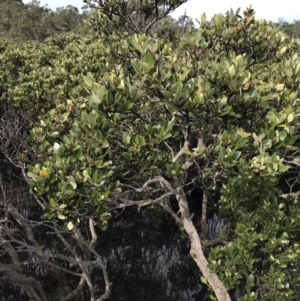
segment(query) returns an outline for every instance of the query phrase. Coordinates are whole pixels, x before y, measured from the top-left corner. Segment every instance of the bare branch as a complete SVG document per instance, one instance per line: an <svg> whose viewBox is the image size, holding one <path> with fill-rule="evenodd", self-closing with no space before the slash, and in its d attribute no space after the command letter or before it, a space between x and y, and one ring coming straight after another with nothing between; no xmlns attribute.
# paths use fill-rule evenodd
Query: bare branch
<svg viewBox="0 0 300 301"><path fill-rule="evenodd" d="M203 145L204 147L204 139L202 131L199 130L198 133L198 141L197 148L200 149Z"/></svg>
<svg viewBox="0 0 300 301"><path fill-rule="evenodd" d="M89 226L92 237L92 242L91 240L90 247L93 248L94 248L97 241L97 236L94 225L94 222L92 218L89 218Z"/></svg>
<svg viewBox="0 0 300 301"><path fill-rule="evenodd" d="M174 190L173 188L168 181L166 181L163 177L159 176L150 179L144 183L142 187L141 188L137 188L131 185L125 184L120 184L121 187L126 187L131 189L136 192L144 192L148 188L150 184L157 183L162 184L170 191L174 192Z"/></svg>
<svg viewBox="0 0 300 301"><path fill-rule="evenodd" d="M73 255L77 263L81 269L82 273L82 275L85 279L89 287L91 295L91 301L95 301L94 288L93 284L88 272L88 264L87 266L86 262L83 262L78 254L75 249L71 247L71 246L57 229L57 226L54 222L54 228L56 232L57 236L58 236L65 246ZM75 228L74 226L73 230L76 238L78 235L78 231L74 229Z"/></svg>
<svg viewBox="0 0 300 301"><path fill-rule="evenodd" d="M47 299L44 293L43 289L41 285L38 281L31 277L27 277L24 275L18 273L12 269L7 265L4 265L4 264L0 262L0 271L3 272L20 284L25 290L28 295L28 296L32 296L30 300L41 301L47 301Z"/></svg>
<svg viewBox="0 0 300 301"><path fill-rule="evenodd" d="M219 238L217 238L215 239L210 240L204 241L206 240L201 240L201 245L202 243L203 247L213 247L219 245L226 245L230 243L227 241L225 241Z"/></svg>
<svg viewBox="0 0 300 301"><path fill-rule="evenodd" d="M178 215L170 208L171 207L163 203L161 203L160 206L172 216L177 223L178 224L181 226L183 225L182 221Z"/></svg>
<svg viewBox="0 0 300 301"><path fill-rule="evenodd" d="M174 195L174 192L170 192L166 193L157 198L153 199L143 200L137 201L120 198L117 199L122 202L122 206L130 206L135 205L139 207L139 208L144 207L150 205L159 203L172 195Z"/></svg>
<svg viewBox="0 0 300 301"><path fill-rule="evenodd" d="M192 158L186 161L183 165L183 169L186 170L190 167L195 163L195 159L194 158L198 157L199 153L198 153L200 148L204 146L204 141L203 134L201 130L199 130L198 133L198 139L197 148L195 148L192 154Z"/></svg>
<svg viewBox="0 0 300 301"><path fill-rule="evenodd" d="M207 241L208 237L207 228L207 205L208 199L207 192L204 191L203 193L202 208L201 223L201 227L202 239L205 241Z"/></svg>
<svg viewBox="0 0 300 301"><path fill-rule="evenodd" d="M85 252L86 259L89 258L92 253L96 256L96 261L100 266L101 267L105 283L105 290L104 294L97 299L97 301L101 301L106 299L109 297L111 290L111 284L108 277L108 273L107 268L102 258L94 249L97 239L97 235L94 226L94 222L90 217L89 222L89 227L92 238L91 242L88 245L85 240L82 236L79 230L75 227L74 227L73 231L75 235L75 237L77 241L81 246L82 248L83 244L87 249L88 252ZM92 293L91 291L91 295L92 297Z"/></svg>
<svg viewBox="0 0 300 301"><path fill-rule="evenodd" d="M86 280L84 276L82 275L78 284L79 285L62 300L66 301L71 300L80 294L83 290L85 286L86 282Z"/></svg>
<svg viewBox="0 0 300 301"><path fill-rule="evenodd" d="M184 145L177 154L172 160L172 163L176 163L177 160L183 155L186 150L189 150L189 142L186 140L184 143Z"/></svg>
<svg viewBox="0 0 300 301"><path fill-rule="evenodd" d="M173 159L174 157L174 152L172 148L170 147L166 141L164 141L164 143L171 152L172 156Z"/></svg>
<svg viewBox="0 0 300 301"><path fill-rule="evenodd" d="M300 163L295 162L293 161L289 161L284 159L283 162L293 165L300 167Z"/></svg>
<svg viewBox="0 0 300 301"><path fill-rule="evenodd" d="M286 200L289 196L295 198L296 198L300 196L300 191L299 191L295 193L289 193L280 195L281 198L285 198Z"/></svg>

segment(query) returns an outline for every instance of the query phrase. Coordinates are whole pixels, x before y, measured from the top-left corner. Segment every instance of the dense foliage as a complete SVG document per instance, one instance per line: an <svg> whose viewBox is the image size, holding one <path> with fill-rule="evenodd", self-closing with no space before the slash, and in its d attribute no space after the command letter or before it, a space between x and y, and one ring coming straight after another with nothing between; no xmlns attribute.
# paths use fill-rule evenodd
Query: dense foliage
<svg viewBox="0 0 300 301"><path fill-rule="evenodd" d="M54 34L70 32L75 32L79 34L86 34L89 32L89 28L85 26L84 20L86 20L91 13L87 6L83 7L82 13L80 13L78 8L71 5L64 7L57 8L56 11L52 11L48 6L42 6L40 2L36 0L34 0L27 4L25 4L20 0L14 0L10 1L0 1L0 12L1 16L0 23L0 37L8 39L28 40L43 41Z"/></svg>
<svg viewBox="0 0 300 301"><path fill-rule="evenodd" d="M279 18L279 23L281 27L282 31L283 31L290 36L294 38L299 38L300 36L300 21L298 20L294 20L294 22L290 23L281 18L280 20Z"/></svg>
<svg viewBox="0 0 300 301"><path fill-rule="evenodd" d="M156 8L146 1L141 7L134 0L116 8L116 1L98 2L89 24L97 30L97 35L81 37L75 34L55 35L41 44L34 42L1 42L1 103L3 108L12 103L20 116L27 115L21 121L26 124L26 129L13 136L27 143L13 143L10 133L12 122L2 123L7 127L2 136L1 164L13 164L28 182L31 192L42 207L44 220L52 222L54 230L60 225L65 231L73 233L79 244L83 241L81 231L88 220L92 238L96 222L104 230L113 210L118 212L129 206L144 207L150 205L160 206L171 215L190 240L191 246L190 254L203 274L202 282L208 284L219 300L294 300L300 283L299 270L300 247L299 242L300 212L297 187L299 172L299 81L300 75L299 40L290 38L277 27L263 20L255 20L253 9L246 9L243 17L231 11L224 15L215 15L209 22L203 13L198 29L178 23L169 27L175 34L168 37L154 24L184 1L160 1ZM186 197L195 191L202 191L199 196L201 235L195 230ZM227 223L217 238L211 239L207 229L207 214L211 210ZM107 288L101 300L109 296L108 277L100 255L93 253L94 239L83 244L89 261L92 255L101 263ZM93 295L87 271L72 251L67 247L82 271L81 275ZM208 263L201 248L209 250ZM18 221L9 205L7 211ZM5 120L9 115L1 114L1 120ZM126 17L129 25L124 23L122 17ZM25 222L19 217L21 227ZM137 11L143 16L138 20ZM58 230L57 236L64 242ZM285 180L288 185L279 185Z"/></svg>

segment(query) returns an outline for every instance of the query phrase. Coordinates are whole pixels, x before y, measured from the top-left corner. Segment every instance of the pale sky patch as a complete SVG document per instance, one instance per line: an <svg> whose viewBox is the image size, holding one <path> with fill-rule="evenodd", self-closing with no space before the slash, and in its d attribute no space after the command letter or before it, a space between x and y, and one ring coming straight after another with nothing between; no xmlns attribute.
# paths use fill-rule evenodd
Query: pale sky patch
<svg viewBox="0 0 300 301"><path fill-rule="evenodd" d="M291 22L295 20L300 20L300 1L298 0L272 1L260 0L190 0L176 10L172 15L175 18L183 15L186 9L186 14L194 19L199 19L202 13L205 12L208 19L211 19L214 14L220 13L224 13L231 8L233 8L235 12L240 6L243 10L252 4L252 8L254 8L256 12L256 19L264 19L274 21L278 21L279 18L283 18L287 21ZM81 8L84 4L82 0L41 0L42 5L48 4L48 5L53 11L58 7L66 6L70 4L79 8ZM27 3L31 1L26 0L23 2Z"/></svg>

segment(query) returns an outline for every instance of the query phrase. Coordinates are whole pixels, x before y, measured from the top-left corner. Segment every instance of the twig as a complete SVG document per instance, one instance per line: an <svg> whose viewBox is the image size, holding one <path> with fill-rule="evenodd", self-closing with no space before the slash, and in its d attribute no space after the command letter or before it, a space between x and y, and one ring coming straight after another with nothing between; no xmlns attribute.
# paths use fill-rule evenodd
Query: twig
<svg viewBox="0 0 300 301"><path fill-rule="evenodd" d="M202 239L205 241L207 241L208 236L207 235L207 203L208 201L207 192L204 191L203 193L202 208L201 223L201 227Z"/></svg>

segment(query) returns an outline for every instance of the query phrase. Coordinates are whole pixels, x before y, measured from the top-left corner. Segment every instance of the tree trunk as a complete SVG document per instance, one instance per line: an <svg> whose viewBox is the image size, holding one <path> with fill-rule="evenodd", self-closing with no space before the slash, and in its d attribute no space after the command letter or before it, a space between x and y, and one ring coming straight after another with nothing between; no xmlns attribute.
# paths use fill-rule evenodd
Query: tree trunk
<svg viewBox="0 0 300 301"><path fill-rule="evenodd" d="M194 260L200 269L203 275L208 282L211 286L216 296L219 301L230 301L231 299L229 294L227 290L216 274L209 271L208 267L207 269L208 262L206 258L203 253L202 247L199 235L192 221L191 222L190 214L186 197L182 188L179 183L177 183L176 192L176 196L180 210L182 223L185 230L189 237L191 244L191 254Z"/></svg>

